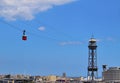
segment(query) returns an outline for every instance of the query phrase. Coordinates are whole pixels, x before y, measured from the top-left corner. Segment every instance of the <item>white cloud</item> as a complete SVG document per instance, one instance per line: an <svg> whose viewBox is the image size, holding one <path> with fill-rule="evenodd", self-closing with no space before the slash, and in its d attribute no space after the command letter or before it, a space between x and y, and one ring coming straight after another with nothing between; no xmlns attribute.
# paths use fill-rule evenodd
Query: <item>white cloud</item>
<svg viewBox="0 0 120 83"><path fill-rule="evenodd" d="M116 40L112 37L109 37L105 40L109 41L113 41Z"/></svg>
<svg viewBox="0 0 120 83"><path fill-rule="evenodd" d="M112 37L105 37L107 38L96 39L98 43L99 42L110 42L117 41L116 38Z"/></svg>
<svg viewBox="0 0 120 83"><path fill-rule="evenodd" d="M84 44L82 42L78 41L69 41L67 42L62 42L58 43L62 46L69 45L79 45Z"/></svg>
<svg viewBox="0 0 120 83"><path fill-rule="evenodd" d="M0 17L2 17L6 19L7 20L11 20L22 19L20 18L27 20L31 20L33 19L35 14L45 11L53 7L54 6L61 5L75 1L76 0L0 0Z"/></svg>
<svg viewBox="0 0 120 83"><path fill-rule="evenodd" d="M42 26L38 28L40 31L45 31L45 27L43 26Z"/></svg>
<svg viewBox="0 0 120 83"><path fill-rule="evenodd" d="M103 40L101 39L96 39L97 42L101 42Z"/></svg>

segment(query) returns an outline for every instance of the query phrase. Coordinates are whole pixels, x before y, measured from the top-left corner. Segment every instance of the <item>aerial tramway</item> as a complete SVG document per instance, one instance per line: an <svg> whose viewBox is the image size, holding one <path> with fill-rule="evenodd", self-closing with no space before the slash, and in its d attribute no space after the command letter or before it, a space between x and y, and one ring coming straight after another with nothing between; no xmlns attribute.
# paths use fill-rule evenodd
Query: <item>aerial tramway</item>
<svg viewBox="0 0 120 83"><path fill-rule="evenodd" d="M27 40L27 36L25 35L26 31L24 29L23 32L22 40L26 41Z"/></svg>

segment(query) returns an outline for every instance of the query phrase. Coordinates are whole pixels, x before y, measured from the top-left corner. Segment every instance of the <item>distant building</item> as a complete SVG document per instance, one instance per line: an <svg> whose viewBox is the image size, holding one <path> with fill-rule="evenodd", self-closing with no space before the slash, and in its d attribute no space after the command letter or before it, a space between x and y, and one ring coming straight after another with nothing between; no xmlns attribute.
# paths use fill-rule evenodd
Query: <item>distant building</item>
<svg viewBox="0 0 120 83"><path fill-rule="evenodd" d="M66 73L63 73L63 77L66 77Z"/></svg>
<svg viewBox="0 0 120 83"><path fill-rule="evenodd" d="M56 80L56 76L54 75L49 75L51 76L47 76L46 80L51 82L55 82Z"/></svg>
<svg viewBox="0 0 120 83"><path fill-rule="evenodd" d="M120 83L120 67L110 67L110 68L104 71L103 71L102 75L104 83L105 82L110 83L114 83L119 82Z"/></svg>
<svg viewBox="0 0 120 83"><path fill-rule="evenodd" d="M33 83L33 80L27 79L14 79L10 78L7 78L0 80L0 83Z"/></svg>

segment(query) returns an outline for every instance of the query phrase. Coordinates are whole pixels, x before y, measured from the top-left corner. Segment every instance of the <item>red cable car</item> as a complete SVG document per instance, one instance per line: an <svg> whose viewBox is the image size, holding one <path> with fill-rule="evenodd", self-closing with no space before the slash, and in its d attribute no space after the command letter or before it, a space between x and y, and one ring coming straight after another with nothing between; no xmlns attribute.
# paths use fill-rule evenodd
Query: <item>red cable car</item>
<svg viewBox="0 0 120 83"><path fill-rule="evenodd" d="M22 40L26 41L27 40L27 36L25 34L26 31L24 29L23 33Z"/></svg>

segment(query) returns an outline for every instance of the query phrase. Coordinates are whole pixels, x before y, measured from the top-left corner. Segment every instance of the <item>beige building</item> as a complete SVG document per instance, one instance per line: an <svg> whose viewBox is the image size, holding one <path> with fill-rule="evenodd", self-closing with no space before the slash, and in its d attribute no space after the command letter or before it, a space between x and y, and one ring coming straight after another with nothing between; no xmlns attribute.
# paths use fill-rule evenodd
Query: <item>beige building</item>
<svg viewBox="0 0 120 83"><path fill-rule="evenodd" d="M51 76L47 76L46 79L48 81L55 82L56 80L56 76L54 75L49 75Z"/></svg>

